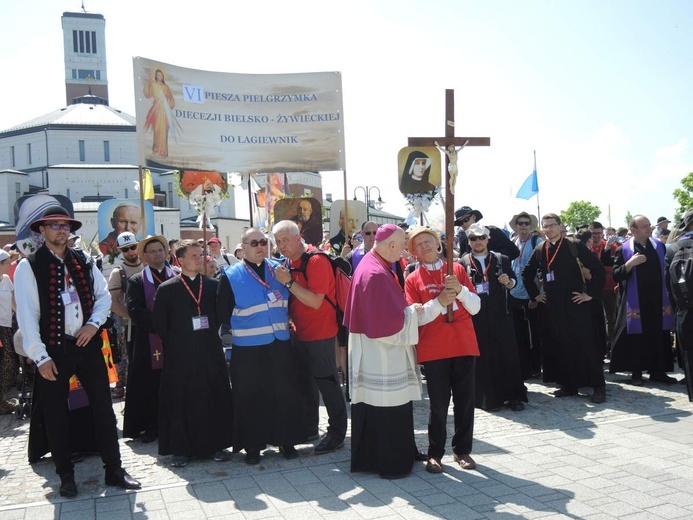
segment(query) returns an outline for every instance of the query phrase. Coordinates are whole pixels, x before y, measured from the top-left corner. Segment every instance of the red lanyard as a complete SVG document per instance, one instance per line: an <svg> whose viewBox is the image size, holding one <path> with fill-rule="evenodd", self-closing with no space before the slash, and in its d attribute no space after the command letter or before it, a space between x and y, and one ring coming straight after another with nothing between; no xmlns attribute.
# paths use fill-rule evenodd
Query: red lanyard
<svg viewBox="0 0 693 520"><path fill-rule="evenodd" d="M253 269L249 267L244 258L243 263L246 270L254 279L267 288L271 287L267 281L267 283L262 280ZM274 274L269 264L267 264L270 278L270 282L274 276Z"/></svg>
<svg viewBox="0 0 693 520"><path fill-rule="evenodd" d="M550 260L549 259L549 248L550 244L548 240L547 240L546 244L547 244L546 248L547 272L551 272L551 266L556 257L557 254L561 246L563 241L563 237L561 237L557 247Z"/></svg>
<svg viewBox="0 0 693 520"><path fill-rule="evenodd" d="M196 299L187 283L184 278L186 276L181 274L180 279L186 288L191 297L195 302L197 306L198 312L198 316L202 315L201 314L201 301L202 293L203 279L200 274L200 282L199 287L198 298Z"/></svg>
<svg viewBox="0 0 693 520"><path fill-rule="evenodd" d="M530 235L526 241L522 242L521 238L520 240L519 238L519 242L522 243L522 247L520 250L520 254L518 258L518 262L519 260L520 264L523 258L524 250L529 242L531 242L532 235Z"/></svg>
<svg viewBox="0 0 693 520"><path fill-rule="evenodd" d="M486 265L484 270L482 274L483 278L483 282L488 281L488 276L487 274L491 266L492 255L489 252L485 259L485 263ZM473 259L477 261L479 260Z"/></svg>
<svg viewBox="0 0 693 520"><path fill-rule="evenodd" d="M154 270L155 269L150 268L150 271L154 279L160 284L167 279L165 275L166 275L166 269L165 266L163 271L164 275L164 280L159 279Z"/></svg>
<svg viewBox="0 0 693 520"><path fill-rule="evenodd" d="M432 272L427 268L425 263L420 264L425 268L423 269L427 274L436 287L442 290L445 285L444 280L444 270L446 263L444 262L439 270L435 270L434 272L440 272L440 282L437 282L433 276Z"/></svg>
<svg viewBox="0 0 693 520"><path fill-rule="evenodd" d="M592 244L590 246L591 251L601 259L601 255L605 248L606 242L607 241L601 240L597 246L596 246Z"/></svg>

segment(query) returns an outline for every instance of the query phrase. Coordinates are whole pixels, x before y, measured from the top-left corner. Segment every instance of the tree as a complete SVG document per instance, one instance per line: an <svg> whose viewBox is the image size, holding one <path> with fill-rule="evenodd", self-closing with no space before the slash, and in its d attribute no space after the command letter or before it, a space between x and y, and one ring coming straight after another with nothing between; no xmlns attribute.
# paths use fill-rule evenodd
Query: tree
<svg viewBox="0 0 693 520"><path fill-rule="evenodd" d="M573 231L579 226L589 224L597 218L601 213L600 208L586 201L572 201L568 208L560 213L560 217L563 223Z"/></svg>
<svg viewBox="0 0 693 520"><path fill-rule="evenodd" d="M680 181L684 189L678 188L674 190L673 195L679 206L675 214L674 221L679 221L684 213L693 207L693 172L691 172Z"/></svg>

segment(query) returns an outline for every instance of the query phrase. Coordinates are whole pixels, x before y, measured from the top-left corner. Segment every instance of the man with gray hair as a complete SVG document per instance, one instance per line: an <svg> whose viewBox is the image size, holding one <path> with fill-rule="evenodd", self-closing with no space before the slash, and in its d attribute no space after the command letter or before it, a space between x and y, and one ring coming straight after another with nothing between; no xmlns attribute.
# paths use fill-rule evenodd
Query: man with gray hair
<svg viewBox="0 0 693 520"><path fill-rule="evenodd" d="M308 254L307 246L302 240L298 227L293 221L280 221L272 229L279 252L287 259L287 264L276 267L276 278L290 291L289 313L294 325L293 342L303 357L312 379L308 415L307 434L310 438L317 432L319 413L318 389L322 396L329 418L329 430L315 449L316 454L330 453L342 447L347 429L347 417L346 406L336 368L335 340L338 330L336 314L335 276L330 260L325 254Z"/></svg>

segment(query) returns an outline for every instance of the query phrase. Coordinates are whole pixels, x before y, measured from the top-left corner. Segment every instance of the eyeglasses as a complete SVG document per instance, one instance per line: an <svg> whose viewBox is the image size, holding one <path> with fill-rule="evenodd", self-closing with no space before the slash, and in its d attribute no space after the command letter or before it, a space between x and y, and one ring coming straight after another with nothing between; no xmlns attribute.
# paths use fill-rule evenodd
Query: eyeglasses
<svg viewBox="0 0 693 520"><path fill-rule="evenodd" d="M361 233L363 234L361 235L372 236L370 235L375 235L377 231L365 231Z"/></svg>
<svg viewBox="0 0 693 520"><path fill-rule="evenodd" d="M258 245L264 247L268 245L268 240L266 239L263 239L259 240L252 240L249 242L243 242L253 248L258 247Z"/></svg>
<svg viewBox="0 0 693 520"><path fill-rule="evenodd" d="M67 223L63 224L53 223L46 225L52 229L52 230L57 231L59 230L68 231L71 229L71 225Z"/></svg>
<svg viewBox="0 0 693 520"><path fill-rule="evenodd" d="M552 224L542 224L542 229L550 229L559 225L560 224L554 223L550 223Z"/></svg>
<svg viewBox="0 0 693 520"><path fill-rule="evenodd" d="M530 222L528 221L518 221L516 222L517 226L529 226L530 224Z"/></svg>
<svg viewBox="0 0 693 520"><path fill-rule="evenodd" d="M131 246L122 247L119 249L123 252L127 252L129 251L136 250L137 249L137 245L133 245Z"/></svg>
<svg viewBox="0 0 693 520"><path fill-rule="evenodd" d="M484 235L480 236L472 236L468 237L468 240L472 242L475 242L479 240L485 240L488 238Z"/></svg>
<svg viewBox="0 0 693 520"><path fill-rule="evenodd" d="M467 217L463 218L461 222L464 224L465 223L469 222L469 220L473 217L471 216L465 216Z"/></svg>

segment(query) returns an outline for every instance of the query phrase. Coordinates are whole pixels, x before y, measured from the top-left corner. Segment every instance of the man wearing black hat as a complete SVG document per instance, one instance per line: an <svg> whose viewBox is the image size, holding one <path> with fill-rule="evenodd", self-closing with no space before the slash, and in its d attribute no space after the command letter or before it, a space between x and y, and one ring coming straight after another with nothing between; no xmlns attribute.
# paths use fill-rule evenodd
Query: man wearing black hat
<svg viewBox="0 0 693 520"><path fill-rule="evenodd" d="M15 283L23 289L16 292L18 321L23 333L25 350L37 366L40 377L36 378L37 393L42 404L44 422L56 471L61 478L60 495L71 498L77 495L68 431L68 410L67 403L70 377L75 373L87 394L92 412L98 447L105 466L105 484L128 489L137 489L141 486L121 466L115 417L112 406L108 377L101 350L102 344L99 332L107 317L111 302L105 279L85 254L68 248L69 233L81 228L81 222L72 219L62 207L53 207L44 211L42 216L31 224L30 229L44 236L44 245L20 263L15 274Z"/></svg>
<svg viewBox="0 0 693 520"><path fill-rule="evenodd" d="M670 222L666 217L662 216L657 219L657 224L651 235L655 238L660 238L661 232L667 229Z"/></svg>
<svg viewBox="0 0 693 520"><path fill-rule="evenodd" d="M468 206L463 206L455 211L455 220L454 225L460 227L456 237L460 256L466 253L472 252L467 238L466 231L471 225L479 222L483 217L480 211L474 210ZM495 226L491 225L486 225L490 233L488 245L489 250L500 253L508 257L510 261L518 257L520 252L516 245L508 238L502 230Z"/></svg>

